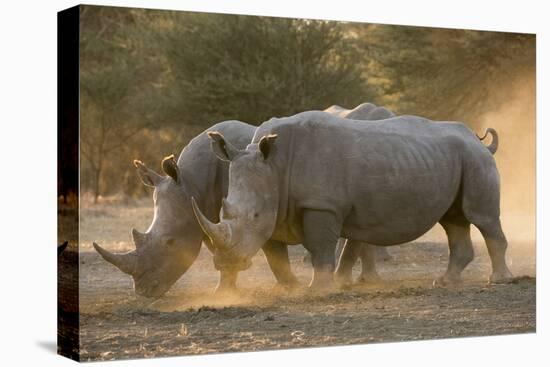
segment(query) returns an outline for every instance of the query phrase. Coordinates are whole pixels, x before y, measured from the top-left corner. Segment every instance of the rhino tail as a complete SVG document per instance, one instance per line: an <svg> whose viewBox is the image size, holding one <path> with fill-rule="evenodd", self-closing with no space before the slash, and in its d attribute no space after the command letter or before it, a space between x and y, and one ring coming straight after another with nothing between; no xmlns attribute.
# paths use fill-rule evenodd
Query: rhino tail
<svg viewBox="0 0 550 367"><path fill-rule="evenodd" d="M498 135L495 129L491 128L487 128L487 129L483 137L479 137L476 133L476 135L480 141L482 141L486 138L488 134L490 134L492 138L491 140L491 144L485 147L492 153L490 154L494 155L495 154L498 148L499 142Z"/></svg>

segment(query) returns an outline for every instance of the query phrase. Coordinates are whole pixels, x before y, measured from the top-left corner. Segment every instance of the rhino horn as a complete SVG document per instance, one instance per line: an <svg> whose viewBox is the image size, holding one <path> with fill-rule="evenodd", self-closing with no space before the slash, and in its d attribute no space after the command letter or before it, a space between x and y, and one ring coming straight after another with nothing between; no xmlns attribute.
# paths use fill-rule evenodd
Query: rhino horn
<svg viewBox="0 0 550 367"><path fill-rule="evenodd" d="M142 245L146 243L147 237L148 236L144 233L138 231L137 229L133 228L132 227L131 233L134 243L137 249L138 248L142 246Z"/></svg>
<svg viewBox="0 0 550 367"><path fill-rule="evenodd" d="M121 254L112 253L98 245L97 243L93 242L93 246L96 251L108 262L114 265L118 268L123 272L127 274L132 275L135 271L137 264L137 254L133 251Z"/></svg>
<svg viewBox="0 0 550 367"><path fill-rule="evenodd" d="M227 248L227 246L230 242L230 228L228 224L229 223L221 222L217 224L210 222L203 214L198 207L198 206L193 196L191 200L194 213L203 231L211 240L213 246L221 248Z"/></svg>

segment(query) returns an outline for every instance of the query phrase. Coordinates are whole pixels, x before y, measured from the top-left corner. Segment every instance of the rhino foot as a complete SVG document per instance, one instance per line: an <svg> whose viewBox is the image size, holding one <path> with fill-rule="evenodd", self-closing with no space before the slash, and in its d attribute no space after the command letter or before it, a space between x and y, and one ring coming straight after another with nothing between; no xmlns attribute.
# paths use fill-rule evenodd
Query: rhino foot
<svg viewBox="0 0 550 367"><path fill-rule="evenodd" d="M510 283L515 279L510 271L506 269L505 271L499 272L493 272L490 277L489 279L489 283L492 284L506 284Z"/></svg>
<svg viewBox="0 0 550 367"><path fill-rule="evenodd" d="M362 284L379 283L383 281L383 279L379 276L377 272L370 272L368 273L363 273L358 277L357 282L358 284Z"/></svg>
<svg viewBox="0 0 550 367"><path fill-rule="evenodd" d="M277 294L291 294L295 292L300 289L300 286L298 282L294 283L288 284L279 283L277 283L272 287L272 291Z"/></svg>
<svg viewBox="0 0 550 367"><path fill-rule="evenodd" d="M334 275L334 280L337 286L338 287L342 289L350 289L353 283L352 279L351 274L341 274L343 273L336 272Z"/></svg>
<svg viewBox="0 0 550 367"><path fill-rule="evenodd" d="M439 277L434 280L432 286L435 288L439 288L456 287L462 285L462 281L460 277L451 277L447 275L446 275Z"/></svg>
<svg viewBox="0 0 550 367"><path fill-rule="evenodd" d="M293 277L284 282L279 284L282 287L289 290L293 290L299 288L300 288L300 283L296 277Z"/></svg>
<svg viewBox="0 0 550 367"><path fill-rule="evenodd" d="M237 294L238 290L236 286L221 285L218 285L214 291L214 295L222 297L225 296Z"/></svg>
<svg viewBox="0 0 550 367"><path fill-rule="evenodd" d="M334 280L333 271L314 271L314 275L311 282L309 286L309 291L314 292L321 292L330 291L336 289L336 284Z"/></svg>

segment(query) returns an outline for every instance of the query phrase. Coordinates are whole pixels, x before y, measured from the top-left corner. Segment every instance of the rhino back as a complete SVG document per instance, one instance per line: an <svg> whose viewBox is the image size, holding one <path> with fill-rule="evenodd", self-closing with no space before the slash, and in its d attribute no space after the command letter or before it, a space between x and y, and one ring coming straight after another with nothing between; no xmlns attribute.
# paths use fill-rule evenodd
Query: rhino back
<svg viewBox="0 0 550 367"><path fill-rule="evenodd" d="M345 118L350 111L351 110L342 107L338 105L333 105L324 110L324 112L326 112L336 116L343 117Z"/></svg>
<svg viewBox="0 0 550 367"><path fill-rule="evenodd" d="M254 138L255 143L266 133L278 133L277 147L273 152L273 159L278 168L282 193L276 235L299 240L301 231L300 214L304 209L328 210L335 213L343 223L342 236L375 244L396 244L412 240L424 233L439 220L455 199L460 186L463 164L467 160L487 165L495 164L492 157L470 130L460 123L438 123L414 116L393 117L381 124L376 122L348 120L317 111L311 111L283 119L272 119L259 127Z"/></svg>
<svg viewBox="0 0 550 367"><path fill-rule="evenodd" d="M367 110L353 110L348 113L345 117L349 119L360 120L381 120L393 117L396 115L389 110L384 107L375 106Z"/></svg>
<svg viewBox="0 0 550 367"><path fill-rule="evenodd" d="M380 120L390 118L396 116L393 112L386 108L385 107L377 106L371 103L363 103L352 109L346 109L337 105L333 105L323 111L339 117L344 118L358 120Z"/></svg>

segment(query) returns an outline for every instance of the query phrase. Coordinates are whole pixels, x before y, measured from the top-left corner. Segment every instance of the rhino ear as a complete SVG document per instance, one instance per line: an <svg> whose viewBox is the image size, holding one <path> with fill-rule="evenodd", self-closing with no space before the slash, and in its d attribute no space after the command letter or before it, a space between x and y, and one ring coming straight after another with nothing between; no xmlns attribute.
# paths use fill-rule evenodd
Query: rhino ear
<svg viewBox="0 0 550 367"><path fill-rule="evenodd" d="M175 160L174 155L170 155L170 156L164 158L161 163L161 166L164 173L169 176L176 182L178 182L179 176L179 169Z"/></svg>
<svg viewBox="0 0 550 367"><path fill-rule="evenodd" d="M211 147L213 151L220 160L227 161L231 161L240 154L240 150L235 147L230 143L225 140L222 134L216 131L211 131L207 133L209 137L212 141L211 143Z"/></svg>
<svg viewBox="0 0 550 367"><path fill-rule="evenodd" d="M259 144L259 148L265 160L266 159L267 159L272 149L274 142L277 137L277 134L271 134L264 136L260 139Z"/></svg>
<svg viewBox="0 0 550 367"><path fill-rule="evenodd" d="M159 184L162 179L162 177L152 170L147 167L144 163L138 160L134 160L133 163L137 170L139 176L144 185L148 186L153 187Z"/></svg>

